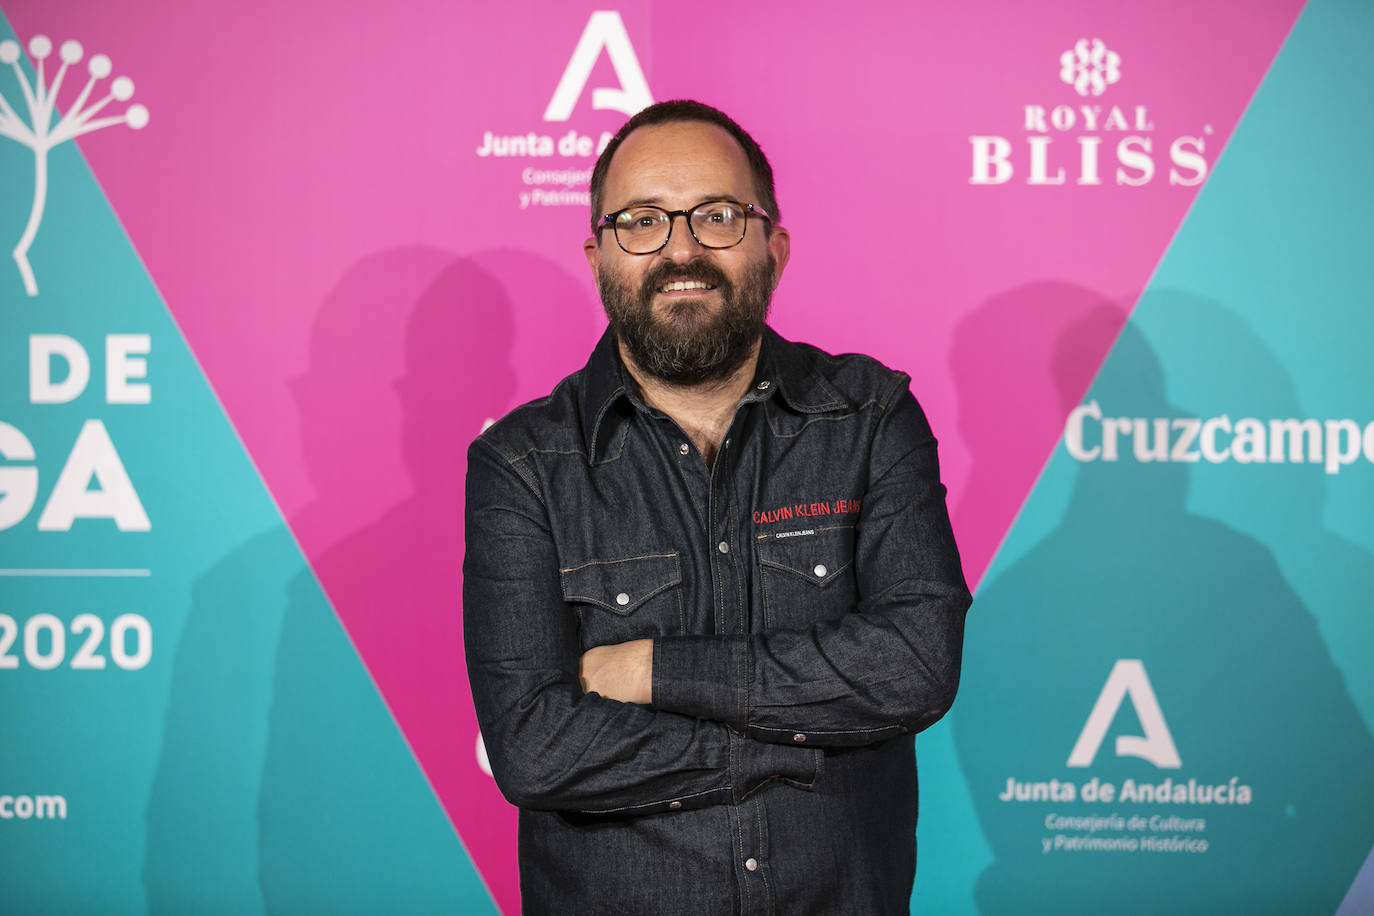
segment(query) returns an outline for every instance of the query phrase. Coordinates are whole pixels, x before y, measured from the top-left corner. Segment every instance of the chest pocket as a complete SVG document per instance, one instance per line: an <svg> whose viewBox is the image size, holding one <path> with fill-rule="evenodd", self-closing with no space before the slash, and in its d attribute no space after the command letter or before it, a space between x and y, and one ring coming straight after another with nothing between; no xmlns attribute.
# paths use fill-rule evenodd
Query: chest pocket
<svg viewBox="0 0 1374 916"><path fill-rule="evenodd" d="M658 553L618 559L594 561L563 569L560 573L563 596L579 615L582 649L640 638L684 635L685 618L681 594L681 571L677 553Z"/></svg>
<svg viewBox="0 0 1374 916"><path fill-rule="evenodd" d="M773 534L760 537L757 542L767 626L771 628L805 628L818 621L840 616L854 609L857 599L854 559L854 529L851 524L816 528L813 533L780 538Z"/></svg>

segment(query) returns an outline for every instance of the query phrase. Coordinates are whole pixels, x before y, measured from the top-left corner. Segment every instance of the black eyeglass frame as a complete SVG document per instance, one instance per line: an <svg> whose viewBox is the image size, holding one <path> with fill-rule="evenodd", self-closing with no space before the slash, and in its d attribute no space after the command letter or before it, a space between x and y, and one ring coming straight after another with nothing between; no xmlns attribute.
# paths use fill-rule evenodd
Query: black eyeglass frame
<svg viewBox="0 0 1374 916"><path fill-rule="evenodd" d="M745 204L731 199L708 199L697 204L690 208L671 211L650 204L634 204L603 215L595 230L599 240L601 231L608 227L612 229L617 244L625 253L635 255L649 255L656 254L669 244L677 216L683 216L689 231L697 243L703 247L714 250L722 250L735 247L742 242L747 233L748 217L752 215L771 221L772 217L755 204ZM626 248L619 238L614 221L622 214L628 211L641 208L651 208L667 214L669 230L662 244L651 251L633 252ZM705 243L697 235L692 225L691 213L704 206L718 203L730 204L743 208L745 217L741 233L738 239L731 244L718 246Z"/></svg>

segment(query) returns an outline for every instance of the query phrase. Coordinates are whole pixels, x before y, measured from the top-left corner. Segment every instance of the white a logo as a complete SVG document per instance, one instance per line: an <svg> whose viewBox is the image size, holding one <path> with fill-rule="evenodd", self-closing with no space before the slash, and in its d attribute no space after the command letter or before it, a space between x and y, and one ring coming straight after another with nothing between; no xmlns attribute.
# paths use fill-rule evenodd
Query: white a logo
<svg viewBox="0 0 1374 916"><path fill-rule="evenodd" d="M597 11L592 13L543 117L547 121L568 121L603 49L608 56L620 84L619 88L594 88L592 95L592 108L615 110L631 116L653 103L649 88L619 13L614 11Z"/></svg>
<svg viewBox="0 0 1374 916"><path fill-rule="evenodd" d="M1087 767L1092 763L1111 723L1124 699L1129 696L1144 730L1144 737L1124 735L1116 737L1116 756L1132 756L1145 759L1159 768L1174 769L1181 767L1181 761L1156 697L1141 661L1137 659L1121 659L1116 662L1069 757L1067 765L1071 767Z"/></svg>

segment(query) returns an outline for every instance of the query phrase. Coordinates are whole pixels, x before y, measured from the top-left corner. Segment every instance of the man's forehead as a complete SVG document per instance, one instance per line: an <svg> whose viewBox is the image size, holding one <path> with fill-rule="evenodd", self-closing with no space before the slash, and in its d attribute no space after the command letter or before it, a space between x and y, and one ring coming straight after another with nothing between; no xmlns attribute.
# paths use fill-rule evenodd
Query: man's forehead
<svg viewBox="0 0 1374 916"><path fill-rule="evenodd" d="M745 152L731 134L719 126L705 122L683 121L642 127L628 135L614 155L607 173L606 202L608 206L694 195L752 196L752 178ZM682 205L699 202L703 197L696 197Z"/></svg>

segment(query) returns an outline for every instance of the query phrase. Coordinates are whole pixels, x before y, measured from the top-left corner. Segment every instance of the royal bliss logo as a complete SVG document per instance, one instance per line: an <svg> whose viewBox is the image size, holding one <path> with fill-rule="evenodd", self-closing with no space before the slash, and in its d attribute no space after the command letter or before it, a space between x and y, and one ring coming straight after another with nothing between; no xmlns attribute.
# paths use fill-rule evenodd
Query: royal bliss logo
<svg viewBox="0 0 1374 916"><path fill-rule="evenodd" d="M1194 134L1160 137L1147 105L1134 100L1107 102L1085 101L1101 97L1122 79L1122 57L1099 38L1082 38L1059 56L1059 78L1077 94L1077 99L1056 104L1023 104L1016 136L1001 133L970 135L971 157L970 185L1004 185L1016 181L1031 186L1145 186L1164 176L1170 186L1193 187L1202 183L1208 174L1207 139L1214 131L1209 123Z"/></svg>
<svg viewBox="0 0 1374 916"><path fill-rule="evenodd" d="M1080 96L1103 94L1107 87L1120 79L1120 57L1116 52L1110 51L1101 39L1085 39L1078 40L1072 48L1061 55L1061 81L1071 85Z"/></svg>

